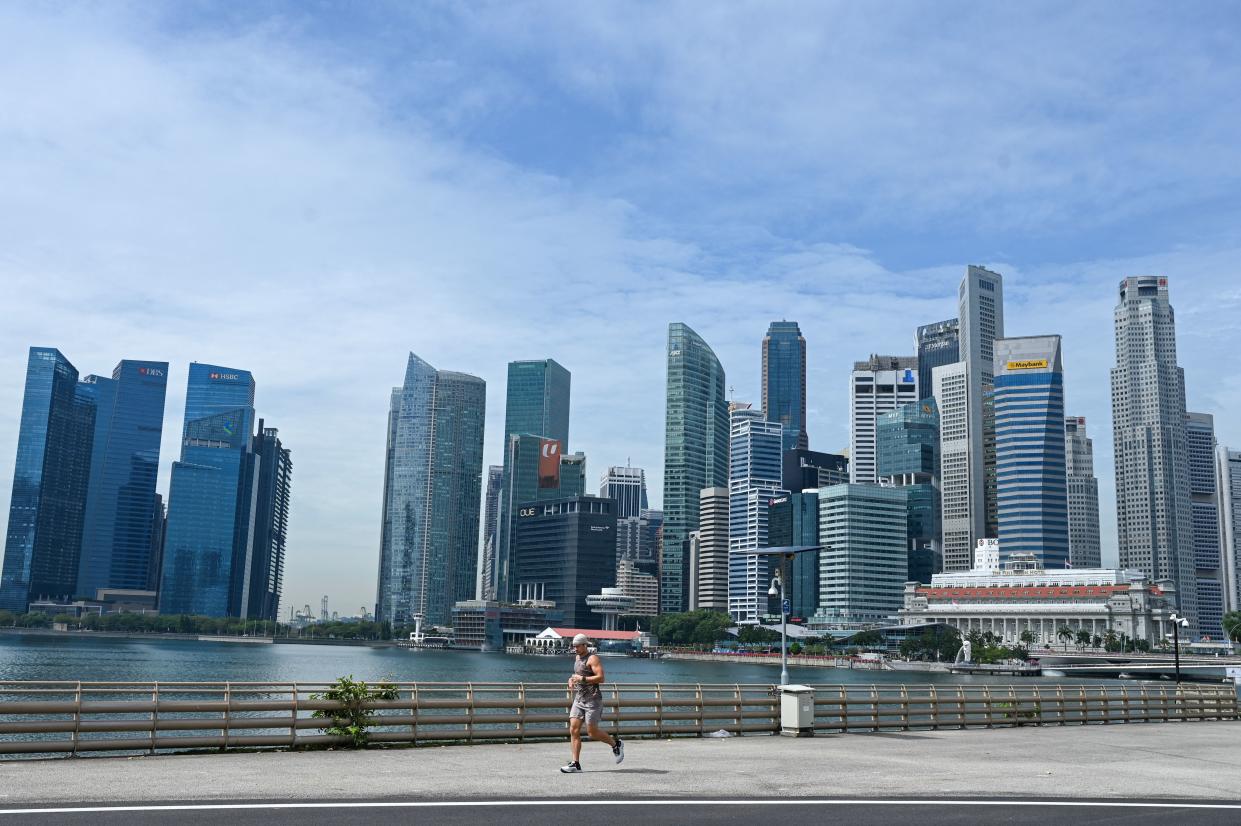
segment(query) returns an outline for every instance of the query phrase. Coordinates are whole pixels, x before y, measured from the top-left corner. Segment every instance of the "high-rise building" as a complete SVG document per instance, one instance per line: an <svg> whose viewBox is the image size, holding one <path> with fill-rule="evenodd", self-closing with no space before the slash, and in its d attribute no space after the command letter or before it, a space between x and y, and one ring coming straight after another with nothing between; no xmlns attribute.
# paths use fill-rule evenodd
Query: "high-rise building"
<svg viewBox="0 0 1241 826"><path fill-rule="evenodd" d="M255 397L255 383L249 371L195 362L190 365L184 416L185 428L192 422L220 413L254 407Z"/></svg>
<svg viewBox="0 0 1241 826"><path fill-rule="evenodd" d="M848 456L798 449L785 451L783 455L782 479L782 487L791 492L798 492L809 489L816 489L830 485L849 482L849 461Z"/></svg>
<svg viewBox="0 0 1241 826"><path fill-rule="evenodd" d="M819 507L817 489L775 496L769 501L768 542L770 547L814 546L819 544ZM819 610L819 574L820 552L807 551L795 555L783 572L785 593L790 602L790 618L803 623Z"/></svg>
<svg viewBox="0 0 1241 826"><path fill-rule="evenodd" d="M1232 450L1222 445L1217 448L1218 507L1222 550L1221 555L1224 608L1225 612L1241 610L1241 451Z"/></svg>
<svg viewBox="0 0 1241 826"><path fill-rule="evenodd" d="M588 595L601 593L604 587L612 587L616 579L615 544L615 504L612 500L591 496L577 495L522 506L518 510L511 574L514 599L518 601L551 601L564 612L565 622L572 627L588 628L597 621L585 601Z"/></svg>
<svg viewBox="0 0 1241 826"><path fill-rule="evenodd" d="M497 537L501 491L503 482L503 465L490 465L488 469L484 505L483 528L482 543L478 582L476 589L479 600L490 601L495 600L496 576L495 572Z"/></svg>
<svg viewBox="0 0 1241 826"><path fill-rule="evenodd" d="M623 559L632 562L639 570L657 575L659 555L659 539L662 529L663 511L648 508L640 511L638 515L617 519L617 559L618 565Z"/></svg>
<svg viewBox="0 0 1241 826"><path fill-rule="evenodd" d="M939 419L934 398L930 397L883 414L877 421L877 471L881 485L903 488L907 495L908 580L928 583L934 574L943 570L940 524L941 507L938 485L939 461Z"/></svg>
<svg viewBox="0 0 1241 826"><path fill-rule="evenodd" d="M55 348L31 347L29 352L2 572L0 579L0 608L23 614L32 600L47 598L64 601L75 596L90 466L95 410L93 403L79 395L77 369Z"/></svg>
<svg viewBox="0 0 1241 826"><path fill-rule="evenodd" d="M486 391L484 380L462 373L438 370L411 352L403 386L392 391L388 422L388 440L376 610L377 620L403 626L420 616L431 625L450 623L453 603L473 598L475 593Z"/></svg>
<svg viewBox="0 0 1241 826"><path fill-rule="evenodd" d="M1093 442L1087 435L1085 417L1068 416L1065 421L1066 435L1066 470L1068 490L1069 530L1069 557L1072 569L1098 569L1102 567L1099 516L1098 484L1093 469Z"/></svg>
<svg viewBox="0 0 1241 826"><path fill-rule="evenodd" d="M645 572L637 567L632 561L625 559L618 564L616 574L616 586L623 596L635 599L634 607L625 616L647 619L658 614L659 589L657 575Z"/></svg>
<svg viewBox="0 0 1241 826"><path fill-rule="evenodd" d="M782 426L777 422L766 421L762 412L735 404L731 416L729 479L729 611L735 622L756 624L767 612L769 580L768 557L755 552L768 546L767 531L770 499L785 493L782 488Z"/></svg>
<svg viewBox="0 0 1241 826"><path fill-rule="evenodd" d="M880 622L897 615L903 604L904 585L907 580L906 503L907 495L904 489L874 485L843 484L819 490L820 608L813 622L816 626Z"/></svg>
<svg viewBox="0 0 1241 826"><path fill-rule="evenodd" d="M942 538L943 571L947 572L968 571L973 567L972 557L975 545L973 521L971 517L968 392L969 388L967 368L963 361L933 368L933 395L940 415L940 480L941 512L940 527Z"/></svg>
<svg viewBox="0 0 1241 826"><path fill-rule="evenodd" d="M1187 448L1196 587L1197 593L1199 633L1215 639L1223 639L1224 590L1226 578L1219 521L1219 505L1216 460L1217 445L1214 428L1214 420L1211 414L1188 412L1186 420Z"/></svg>
<svg viewBox="0 0 1241 826"><path fill-rule="evenodd" d="M700 336L684 323L676 322L669 325L667 352L666 418L664 478L664 508L665 516L660 577L662 613L684 611L689 602L688 547L689 534L698 528L699 496L703 488L727 486L728 480L729 424L724 371L712 350Z"/></svg>
<svg viewBox="0 0 1241 826"><path fill-rule="evenodd" d="M541 493L552 499L559 495L559 462L551 455L562 456L568 452L571 376L569 371L552 359L509 362L507 377L505 425L503 439L504 469L499 502L495 549L495 576L493 588L498 599L504 600L512 588L506 580L510 566L511 541L517 510L523 503L536 500ZM543 466L549 470L541 479L536 468L532 479L529 470L531 460L537 468L539 457L528 455L532 444L536 451L548 450ZM510 461L518 457L527 463L517 475ZM514 442L514 436L536 437L537 441ZM566 495L577 495L585 492L581 487ZM556 485L543 482L557 475Z"/></svg>
<svg viewBox="0 0 1241 826"><path fill-rule="evenodd" d="M1119 300L1115 310L1116 365L1111 371L1114 447L1120 568L1145 572L1151 578L1175 581L1179 609L1191 624L1190 634L1196 631L1197 615L1192 510L1190 497L1184 375L1176 360L1175 318L1165 277L1141 276L1127 278L1119 284Z"/></svg>
<svg viewBox="0 0 1241 826"><path fill-rule="evenodd" d="M265 427L264 419L259 419L252 450L259 461L253 494L253 509L251 554L245 565L238 603L240 618L278 621L282 589L292 482L292 468L291 451L281 443L278 429Z"/></svg>
<svg viewBox="0 0 1241 826"><path fill-rule="evenodd" d="M980 539L998 537L998 523L994 415L991 404L995 358L995 340L1004 337L1003 290L1002 275L970 264L959 288L960 351L961 360L966 366L967 440L969 491L969 517L971 524L971 548Z"/></svg>
<svg viewBox="0 0 1241 826"><path fill-rule="evenodd" d="M724 612L728 611L729 545L729 490L724 487L709 487L700 491L700 506L698 528L694 533L693 585L690 609L703 609Z"/></svg>
<svg viewBox="0 0 1241 826"><path fill-rule="evenodd" d="M638 517L641 511L649 508L645 480L645 471L640 468L611 466L601 478L599 495L604 498L613 498L617 504L618 519L626 519L632 517Z"/></svg>
<svg viewBox="0 0 1241 826"><path fill-rule="evenodd" d="M771 323L762 343L762 408L767 420L780 423L783 428L783 450L808 449L809 443L806 429L807 413L807 393L806 374L807 370L806 343L797 322L780 321Z"/></svg>
<svg viewBox="0 0 1241 826"><path fill-rule="evenodd" d="M1061 569L1069 566L1069 522L1064 429L1065 407L1060 335L999 338L994 343L994 418L999 538L1002 564L1015 555L1031 555L1041 569Z"/></svg>
<svg viewBox="0 0 1241 826"><path fill-rule="evenodd" d="M168 368L167 362L123 360L116 366L111 378L91 375L84 379L78 393L93 400L96 410L90 474L79 563L77 593L93 599L101 588L146 590L150 584L151 546Z"/></svg>
<svg viewBox="0 0 1241 826"><path fill-rule="evenodd" d="M850 455L850 481L859 484L875 484L879 481L876 469L876 423L880 415L918 400L917 357L880 356L872 355L868 361L855 362L850 381L851 404Z"/></svg>
<svg viewBox="0 0 1241 826"><path fill-rule="evenodd" d="M931 397L933 392L933 383L932 372L934 368L960 362L959 321L956 317L946 320L918 327L915 338L918 363L918 384L920 400Z"/></svg>

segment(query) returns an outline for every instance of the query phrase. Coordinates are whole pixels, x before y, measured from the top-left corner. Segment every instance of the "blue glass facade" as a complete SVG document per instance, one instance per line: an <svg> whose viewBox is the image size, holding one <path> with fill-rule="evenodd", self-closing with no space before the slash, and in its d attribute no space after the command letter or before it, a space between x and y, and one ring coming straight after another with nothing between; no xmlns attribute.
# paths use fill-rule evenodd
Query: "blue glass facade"
<svg viewBox="0 0 1241 826"><path fill-rule="evenodd" d="M787 494L780 486L782 479L782 428L778 423L765 420L761 411L736 408L731 415L729 474L729 578L728 595L730 616L738 623L758 623L767 611L767 593L770 581L769 557L753 553L769 546L768 521L771 500Z"/></svg>
<svg viewBox="0 0 1241 826"><path fill-rule="evenodd" d="M927 399L933 397L933 368L960 362L959 322L957 318L917 327L916 337L918 368L919 399Z"/></svg>
<svg viewBox="0 0 1241 826"><path fill-rule="evenodd" d="M189 368L184 419L186 426L191 422L217 414L243 408L253 408L255 399L255 382L250 371L194 362Z"/></svg>
<svg viewBox="0 0 1241 826"><path fill-rule="evenodd" d="M69 599L75 592L88 481L95 407L89 398L78 395L78 371L57 349L35 347L29 353L2 573L0 577L0 608L20 613L26 611L31 598Z"/></svg>
<svg viewBox="0 0 1241 826"><path fill-rule="evenodd" d="M1001 560L1006 560L1013 554L1032 554L1037 562L1050 569L1066 567L1069 560L1069 542L1064 399L1059 336L997 339L995 346L994 408L995 412L997 499Z"/></svg>
<svg viewBox="0 0 1241 826"><path fill-rule="evenodd" d="M806 429L807 410L806 375L806 342L801 333L797 322L779 321L770 324L762 346L762 407L767 420L780 423L783 428L783 450L808 449L809 445Z"/></svg>
<svg viewBox="0 0 1241 826"><path fill-rule="evenodd" d="M934 398L928 398L878 416L876 427L876 471L883 484L901 488L907 495L908 576L912 580L929 583L932 575L942 571L941 499L937 481L939 477L939 416Z"/></svg>
<svg viewBox="0 0 1241 826"><path fill-rule="evenodd" d="M819 544L819 500L817 490L775 497L771 500L768 521L768 543L771 547L792 546L813 546ZM785 571L785 588L791 604L790 621L806 621L819 610L819 552L798 553L789 566L792 571ZM769 604L769 613L779 613L773 597Z"/></svg>
<svg viewBox="0 0 1241 826"><path fill-rule="evenodd" d="M277 428L267 428L260 418L254 442L254 453L259 463L255 489L252 551L241 590L242 617L278 621L282 587L289 511L291 499L292 464L290 451L282 445Z"/></svg>
<svg viewBox="0 0 1241 826"><path fill-rule="evenodd" d="M89 490L86 507L78 579L78 595L94 599L99 588L146 589L150 580L152 530L156 504L156 485L159 463L168 363L126 360L117 365L111 378L88 376L80 385L79 394L93 399L96 407Z"/></svg>

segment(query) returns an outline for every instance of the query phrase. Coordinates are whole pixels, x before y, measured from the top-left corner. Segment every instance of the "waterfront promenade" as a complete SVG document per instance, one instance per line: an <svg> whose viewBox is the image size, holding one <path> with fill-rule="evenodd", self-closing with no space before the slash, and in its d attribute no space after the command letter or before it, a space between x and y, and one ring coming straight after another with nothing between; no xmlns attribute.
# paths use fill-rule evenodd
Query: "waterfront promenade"
<svg viewBox="0 0 1241 826"><path fill-rule="evenodd" d="M583 775L563 776L556 769L567 757L567 743L431 747L353 752L276 752L113 758L23 760L0 763L0 823L156 823L174 820L169 810L71 814L63 809L87 805L147 807L189 802L224 803L335 804L332 809L239 809L181 812L176 821L207 823L410 822L523 824L589 816L596 824L641 821L645 823L729 822L741 816L777 817L774 807L756 813L754 801L799 801L796 822L816 822L808 801L833 799L865 802L826 804L851 808L829 816L855 823L937 823L996 822L981 808L969 808L984 800L1003 801L1002 811L1015 823L1075 822L1079 812L1102 818L1104 811L1060 807L1055 815L1021 801L1169 801L1231 804L1235 809L1130 809L1108 813L1123 822L1236 823L1241 816L1241 722L1210 722L863 734L796 739L771 736L717 739L631 740L624 765L614 766L606 749L586 744ZM585 800L627 802L699 801L689 809L666 805L642 811L549 810L528 805L535 801L567 801L580 808ZM509 806L449 805L420 814L407 807L517 800ZM705 805L706 800L741 801L750 809ZM40 818L31 809L59 809ZM382 803L378 808L355 808L355 804ZM940 801L974 801L952 807ZM924 800L925 805L886 802Z"/></svg>

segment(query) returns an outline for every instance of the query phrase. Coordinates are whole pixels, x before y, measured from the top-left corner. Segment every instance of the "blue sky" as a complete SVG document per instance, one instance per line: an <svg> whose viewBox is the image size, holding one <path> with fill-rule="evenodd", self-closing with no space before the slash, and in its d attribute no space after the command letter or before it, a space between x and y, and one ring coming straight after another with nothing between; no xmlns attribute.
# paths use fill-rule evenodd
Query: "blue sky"
<svg viewBox="0 0 1241 826"><path fill-rule="evenodd" d="M758 400L761 337L771 319L797 319L808 339L811 447L834 451L846 446L848 366L871 353L909 354L914 326L955 315L955 290L966 263L984 264L1005 275L1009 334L1063 334L1070 411L1088 417L1104 504L1105 560L1115 559L1108 372L1116 282L1126 275L1156 273L1170 277L1190 408L1215 413L1221 441L1241 447L1241 384L1229 358L1241 345L1241 57L1241 6L1223 3L726 3L295 3L4 4L0 16L0 284L0 462L13 457L27 347L59 346L83 373L108 371L122 357L172 362L161 490L176 453L187 363L195 359L254 371L260 412L294 450L295 487L285 604L315 603L324 592L342 612L374 601L387 397L412 350L438 367L472 372L488 380L488 460L498 461L506 361L553 356L573 372L572 449L586 451L590 477L628 458L647 469L658 502L663 446L663 344L669 320L687 321L716 348L739 399ZM12 476L2 472L0 499L7 501Z"/></svg>

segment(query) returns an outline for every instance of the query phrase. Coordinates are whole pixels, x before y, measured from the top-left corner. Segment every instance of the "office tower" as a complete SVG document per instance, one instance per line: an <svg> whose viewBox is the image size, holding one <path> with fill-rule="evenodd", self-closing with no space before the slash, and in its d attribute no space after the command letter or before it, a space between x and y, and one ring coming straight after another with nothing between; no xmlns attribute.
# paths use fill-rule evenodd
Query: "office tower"
<svg viewBox="0 0 1241 826"><path fill-rule="evenodd" d="M161 578L161 568L163 560L167 510L162 495L156 493L155 498L155 505L153 511L151 534L151 542L148 569L148 581L144 589L157 594Z"/></svg>
<svg viewBox="0 0 1241 826"><path fill-rule="evenodd" d="M968 376L965 363L959 362L933 368L933 396L940 416L940 481L941 513L940 528L942 539L943 570L947 572L968 571L973 567L974 531L970 513L969 443L968 436Z"/></svg>
<svg viewBox="0 0 1241 826"><path fill-rule="evenodd" d="M1064 428L1065 408L1060 336L998 338L994 343L994 418L999 539L1002 564L1016 554L1029 555L1044 569L1066 568L1069 563L1069 522Z"/></svg>
<svg viewBox="0 0 1241 826"><path fill-rule="evenodd" d="M934 368L960 362L959 319L954 318L917 327L915 341L917 349L919 400L931 397L933 391L932 372Z"/></svg>
<svg viewBox="0 0 1241 826"><path fill-rule="evenodd" d="M495 599L495 570L500 501L503 478L503 465L490 465L488 469L484 503L483 527L481 557L478 580L476 591L478 599L487 601Z"/></svg>
<svg viewBox="0 0 1241 826"><path fill-rule="evenodd" d="M1220 533L1216 460L1217 449L1213 415L1189 411L1186 420L1187 451L1196 589L1197 593L1199 633L1215 639L1223 639L1224 592L1226 577Z"/></svg>
<svg viewBox="0 0 1241 826"><path fill-rule="evenodd" d="M510 460L515 455L538 462L538 456L528 457L528 449L544 450L544 441L514 443L514 437L527 436L545 440L548 453L544 460L548 478L559 473L559 462L552 459L552 453L562 457L568 450L571 375L569 371L552 359L509 362L507 374L505 423L503 435L503 469L496 535L493 589L498 599L504 600L511 589L506 579L510 566L511 538L517 510L524 501L533 501L541 490L551 498L559 495L559 482L545 485L536 478L532 484L527 469L515 475ZM579 494L585 491L579 488L573 492Z"/></svg>
<svg viewBox="0 0 1241 826"><path fill-rule="evenodd" d="M930 397L879 416L876 427L877 471L881 485L903 488L907 495L908 579L928 584L934 574L942 572L942 551L940 531L941 508L938 485L939 461L939 419L934 398Z"/></svg>
<svg viewBox="0 0 1241 826"><path fill-rule="evenodd" d="M29 352L0 588L0 608L23 614L32 599L71 599L75 594L89 475L95 412L93 403L79 395L77 369L55 348L31 347Z"/></svg>
<svg viewBox="0 0 1241 826"><path fill-rule="evenodd" d="M658 574L659 537L662 529L663 511L648 508L640 511L638 515L617 519L617 560L618 564L623 560L631 561L637 569L647 573Z"/></svg>
<svg viewBox="0 0 1241 826"><path fill-rule="evenodd" d="M918 400L917 358L872 355L868 361L855 363L850 380L851 406L850 453L849 457L850 481L859 484L877 484L875 439L877 418L882 414Z"/></svg>
<svg viewBox="0 0 1241 826"><path fill-rule="evenodd" d="M278 428L266 428L264 420L260 419L257 427L253 451L259 462L253 494L253 538L250 557L246 564L238 605L240 618L278 621L279 604L281 600L291 492L292 463L290 450L280 441Z"/></svg>
<svg viewBox="0 0 1241 826"><path fill-rule="evenodd" d="M769 547L814 546L819 544L818 490L775 496L769 502L768 541ZM818 612L819 606L819 575L820 553L810 551L797 554L782 572L785 593L790 602L790 620L803 622Z"/></svg>
<svg viewBox="0 0 1241 826"><path fill-rule="evenodd" d="M729 612L738 623L758 623L767 612L767 593L769 586L768 558L753 553L768 546L767 536L769 501L782 493L782 426L777 422L767 421L761 411L735 405L731 417L729 480Z"/></svg>
<svg viewBox="0 0 1241 826"><path fill-rule="evenodd" d="M1184 375L1176 360L1175 317L1169 298L1167 278L1150 276L1128 277L1119 284L1119 299L1115 311L1116 365L1111 372L1119 554L1120 567L1144 572L1153 579L1171 579L1176 583L1177 608L1191 623L1191 633L1196 632L1197 613L1186 426Z"/></svg>
<svg viewBox="0 0 1241 826"><path fill-rule="evenodd" d="M1232 450L1222 445L1217 448L1216 455L1218 502L1222 551L1222 566L1223 600L1225 612L1241 610L1241 451Z"/></svg>
<svg viewBox="0 0 1241 826"><path fill-rule="evenodd" d="M880 622L896 616L902 606L904 585L907 579L906 524L906 493L903 489L874 485L843 484L821 489L819 493L820 607L814 623L824 625Z"/></svg>
<svg viewBox="0 0 1241 826"><path fill-rule="evenodd" d="M618 519L638 517L641 511L649 507L645 482L645 471L639 468L612 466L603 475L600 482L600 497L614 499L617 504Z"/></svg>
<svg viewBox="0 0 1241 826"><path fill-rule="evenodd" d="M616 577L615 546L615 504L612 500L591 496L577 495L520 506L514 534L512 586L515 601L544 600L553 602L564 614L566 625L577 628L589 628L598 621L584 601L587 595L602 593L603 587L612 587Z"/></svg>
<svg viewBox="0 0 1241 826"><path fill-rule="evenodd" d="M724 612L728 611L729 552L729 489L724 487L711 487L700 490L698 528L695 532L694 587L690 609L703 609Z"/></svg>
<svg viewBox="0 0 1241 826"><path fill-rule="evenodd" d="M249 371L195 362L190 365L184 416L185 428L194 421L217 414L247 408L253 408L255 400L255 384Z"/></svg>
<svg viewBox="0 0 1241 826"><path fill-rule="evenodd" d="M796 322L780 321L771 323L762 343L762 408L767 420L780 423L783 428L783 450L808 449L807 421L806 342Z"/></svg>
<svg viewBox="0 0 1241 826"><path fill-rule="evenodd" d="M659 589L657 575L645 572L639 568L632 561L625 559L618 564L616 574L616 586L624 596L631 597L635 600L634 607L624 616L648 618L658 615Z"/></svg>
<svg viewBox="0 0 1241 826"><path fill-rule="evenodd" d="M729 423L725 391L725 374L715 354L702 338L684 323L675 322L669 325L667 363L664 498L665 518L660 576L662 613L683 611L688 603L687 546L690 532L697 530L700 490L710 487L726 487L728 482Z"/></svg>
<svg viewBox="0 0 1241 826"><path fill-rule="evenodd" d="M1098 487L1093 468L1093 442L1086 434L1086 418L1070 416L1066 417L1066 470L1068 489L1069 527L1069 557L1072 569L1101 569L1101 554Z"/></svg>
<svg viewBox="0 0 1241 826"><path fill-rule="evenodd" d="M782 488L791 492L796 492L849 482L849 460L846 456L801 449L784 451L782 462Z"/></svg>
<svg viewBox="0 0 1241 826"><path fill-rule="evenodd" d="M467 374L438 370L411 352L403 386L392 390L388 422L388 439L376 611L377 620L398 626L411 623L420 615L428 625L448 625L454 602L471 599L475 593L486 391L484 380Z"/></svg>
<svg viewBox="0 0 1241 826"><path fill-rule="evenodd" d="M960 351L967 377L967 439L971 532L971 549L978 539L998 537L998 515L996 494L995 439L991 393L993 388L995 353L994 341L1004 337L1003 282L1001 275L971 264L959 288Z"/></svg>
<svg viewBox="0 0 1241 826"><path fill-rule="evenodd" d="M96 408L90 475L79 564L77 594L93 599L100 588L147 590L151 576L151 534L156 498L156 488L167 383L168 363L124 360L117 365L111 378L91 375L84 379L78 393L92 399Z"/></svg>

